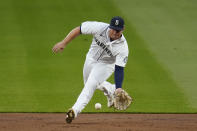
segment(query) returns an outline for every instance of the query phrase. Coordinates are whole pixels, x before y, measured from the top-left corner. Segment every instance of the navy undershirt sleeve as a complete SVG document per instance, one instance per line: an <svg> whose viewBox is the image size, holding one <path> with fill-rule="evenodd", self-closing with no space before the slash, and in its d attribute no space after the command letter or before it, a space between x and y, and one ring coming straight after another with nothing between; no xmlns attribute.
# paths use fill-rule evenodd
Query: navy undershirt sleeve
<svg viewBox="0 0 197 131"><path fill-rule="evenodd" d="M114 76L116 88L122 88L122 84L124 77L124 67L119 66L115 65L115 71Z"/></svg>
<svg viewBox="0 0 197 131"><path fill-rule="evenodd" d="M82 34L81 29L81 24L80 27L80 34Z"/></svg>

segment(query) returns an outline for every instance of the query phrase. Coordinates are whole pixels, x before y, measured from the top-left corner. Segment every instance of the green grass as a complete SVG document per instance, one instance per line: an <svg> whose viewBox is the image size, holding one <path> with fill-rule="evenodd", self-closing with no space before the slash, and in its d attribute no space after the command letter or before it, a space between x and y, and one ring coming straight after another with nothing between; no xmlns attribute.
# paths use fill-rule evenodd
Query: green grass
<svg viewBox="0 0 197 131"><path fill-rule="evenodd" d="M129 22L137 30L138 36L143 39L144 43L151 52L153 57L157 60L165 71L165 72L169 74L171 78L169 79L173 80L177 87L181 92L184 96L187 101L189 107L194 109L196 112L197 108L197 97L196 93L197 91L196 87L197 83L196 78L197 78L196 69L197 46L196 44L197 40L196 37L197 29L196 25L197 19L196 15L197 7L197 2L193 0L187 0L189 1L182 0L176 1L178 0L168 0L164 1L160 0L143 1L131 0L133 1L125 0L121 2L114 0L118 4L116 4L121 11L127 18ZM168 89L171 90L172 88Z"/></svg>
<svg viewBox="0 0 197 131"><path fill-rule="evenodd" d="M31 0L27 1L23 0L16 1L12 0L2 1L0 7L0 41L1 45L0 52L0 112L64 112L74 104L83 87L82 69L86 54L91 42L91 36L80 36L69 44L63 53L55 55L50 51L55 43L63 39L68 32L82 22L88 20L108 22L112 16L120 15L125 18L126 26L124 33L129 44L130 52L129 60L125 72L124 88L128 91L134 99L134 104L125 112L148 112L179 113L183 112L188 113L197 112L196 104L195 85L195 81L190 81L196 75L192 70L196 64L195 58L196 52L195 48L188 47L187 42L181 44L180 51L175 52L174 48L178 48L178 44L188 39L193 47L197 39L192 39L195 32L186 26L180 19L185 15L189 17L196 8L189 8L195 6L195 1L190 1L191 5L182 1L176 8L177 12L173 14L173 6L176 2L169 2L152 4L144 2L140 3L136 1L124 1L120 3L116 0L107 1L105 0L85 0L81 2L77 1L51 0L45 1ZM106 107L106 99L102 92L96 91L93 98L84 110L84 112L114 112L114 110ZM191 59L186 59L185 64L182 64L180 69L173 65L188 57L178 57L182 51ZM101 111L95 111L94 106L95 102L100 102L103 107ZM186 71L181 74L175 73L182 69L187 68L191 74L191 78L187 76ZM166 35L173 40L173 45L169 44L170 39L162 39ZM196 18L190 17L190 20L194 27ZM167 34L170 29L177 32ZM181 3L185 6L185 10L178 10L182 8ZM190 84L190 88L186 90L185 85ZM161 27L162 24L167 20L165 27ZM180 32L184 36L178 39ZM176 35L175 39L172 39L172 35ZM164 28L165 30L158 29L158 27ZM161 8L164 12L158 12ZM113 75L110 79L113 83ZM166 53L168 47L171 49ZM187 33L193 33L191 36ZM182 15L176 16L181 13ZM192 25L187 26L192 27Z"/></svg>

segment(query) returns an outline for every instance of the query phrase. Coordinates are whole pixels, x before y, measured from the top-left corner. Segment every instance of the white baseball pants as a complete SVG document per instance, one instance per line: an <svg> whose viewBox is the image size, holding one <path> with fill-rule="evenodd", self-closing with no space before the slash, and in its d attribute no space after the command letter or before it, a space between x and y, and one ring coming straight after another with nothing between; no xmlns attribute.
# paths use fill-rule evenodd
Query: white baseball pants
<svg viewBox="0 0 197 131"><path fill-rule="evenodd" d="M99 89L103 91L102 86L99 85L104 85L105 87L105 89L109 89L110 91L110 86L113 85L108 82L105 81L111 76L111 74L114 72L115 64L109 64L98 62L92 58L88 57L86 57L86 59L83 70L84 86L84 87L76 102L72 108L73 109L75 113L75 117L82 111L89 102L91 99L96 89Z"/></svg>

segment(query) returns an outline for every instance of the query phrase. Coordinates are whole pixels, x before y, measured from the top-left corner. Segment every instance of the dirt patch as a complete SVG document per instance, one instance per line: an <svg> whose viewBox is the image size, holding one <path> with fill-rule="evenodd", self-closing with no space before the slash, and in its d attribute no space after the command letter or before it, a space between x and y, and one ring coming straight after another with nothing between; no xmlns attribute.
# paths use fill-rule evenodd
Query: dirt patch
<svg viewBox="0 0 197 131"><path fill-rule="evenodd" d="M187 131L197 131L197 114L107 114L102 113L96 114L80 114L78 118L74 120L71 124L67 124L64 120L65 114L61 113L0 113L0 131L57 131L145 131L149 130L154 131Z"/></svg>

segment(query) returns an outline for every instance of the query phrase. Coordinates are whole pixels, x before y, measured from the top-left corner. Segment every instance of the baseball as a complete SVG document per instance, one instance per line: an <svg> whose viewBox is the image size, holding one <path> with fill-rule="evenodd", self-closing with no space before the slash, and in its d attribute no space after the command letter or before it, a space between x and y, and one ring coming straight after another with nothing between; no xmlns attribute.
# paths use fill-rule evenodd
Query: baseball
<svg viewBox="0 0 197 131"><path fill-rule="evenodd" d="M95 106L96 111L97 110L101 109L101 104L100 103L96 103Z"/></svg>

